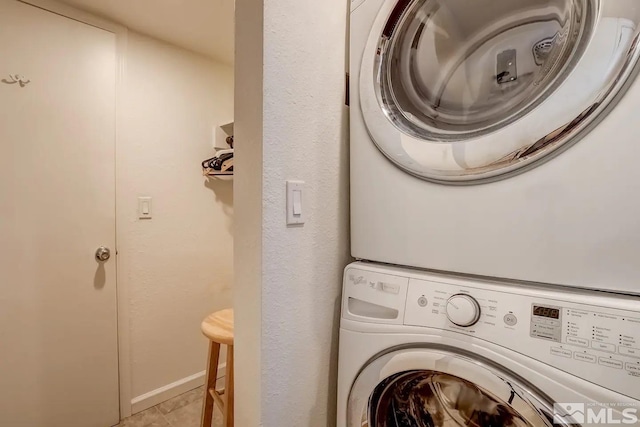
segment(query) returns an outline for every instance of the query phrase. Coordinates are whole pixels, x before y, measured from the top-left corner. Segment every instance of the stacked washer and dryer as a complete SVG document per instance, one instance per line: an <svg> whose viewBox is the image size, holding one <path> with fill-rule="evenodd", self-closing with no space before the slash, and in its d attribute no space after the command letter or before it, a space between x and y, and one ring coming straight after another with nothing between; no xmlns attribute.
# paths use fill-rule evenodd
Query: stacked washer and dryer
<svg viewBox="0 0 640 427"><path fill-rule="evenodd" d="M640 48L640 2L636 0L351 0L350 50L352 255L360 261L345 268L341 323L337 427L523 426L640 424L640 260L640 82L637 77Z"/></svg>

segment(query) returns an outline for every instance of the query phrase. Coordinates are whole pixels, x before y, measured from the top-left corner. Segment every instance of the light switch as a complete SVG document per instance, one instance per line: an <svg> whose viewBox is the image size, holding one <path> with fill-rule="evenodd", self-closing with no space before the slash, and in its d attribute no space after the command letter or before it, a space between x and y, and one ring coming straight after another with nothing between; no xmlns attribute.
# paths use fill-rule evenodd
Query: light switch
<svg viewBox="0 0 640 427"><path fill-rule="evenodd" d="M293 212L294 216L297 216L302 215L302 194L300 190L294 190L293 193Z"/></svg>
<svg viewBox="0 0 640 427"><path fill-rule="evenodd" d="M287 224L289 225L304 224L303 205L303 194L304 182L300 181L287 181L286 185L287 191Z"/></svg>
<svg viewBox="0 0 640 427"><path fill-rule="evenodd" d="M152 197L138 197L138 211L139 219L152 219Z"/></svg>

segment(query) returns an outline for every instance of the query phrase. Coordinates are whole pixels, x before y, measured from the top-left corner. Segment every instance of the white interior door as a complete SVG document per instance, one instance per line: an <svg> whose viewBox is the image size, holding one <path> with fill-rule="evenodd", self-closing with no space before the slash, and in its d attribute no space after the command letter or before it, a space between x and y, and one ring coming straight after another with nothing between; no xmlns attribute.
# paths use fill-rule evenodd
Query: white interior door
<svg viewBox="0 0 640 427"><path fill-rule="evenodd" d="M115 254L105 263L95 260L96 248L103 246L115 251L115 138L116 39L113 33L13 0L0 0L0 425L15 427L105 427L117 424L119 417ZM17 73L24 81L14 83Z"/></svg>

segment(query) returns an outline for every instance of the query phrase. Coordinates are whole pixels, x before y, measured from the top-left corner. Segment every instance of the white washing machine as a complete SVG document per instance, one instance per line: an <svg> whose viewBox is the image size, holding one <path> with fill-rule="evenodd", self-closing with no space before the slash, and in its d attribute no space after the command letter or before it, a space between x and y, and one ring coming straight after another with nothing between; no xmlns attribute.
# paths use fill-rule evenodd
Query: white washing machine
<svg viewBox="0 0 640 427"><path fill-rule="evenodd" d="M639 49L640 2L636 0L351 0L350 71L351 129L352 255L358 259L455 272L640 294L640 200L640 85L636 80Z"/></svg>
<svg viewBox="0 0 640 427"><path fill-rule="evenodd" d="M557 425L639 425L640 407L640 298L567 288L522 286L360 263L345 268L340 336L337 427L395 427L522 426L535 427Z"/></svg>

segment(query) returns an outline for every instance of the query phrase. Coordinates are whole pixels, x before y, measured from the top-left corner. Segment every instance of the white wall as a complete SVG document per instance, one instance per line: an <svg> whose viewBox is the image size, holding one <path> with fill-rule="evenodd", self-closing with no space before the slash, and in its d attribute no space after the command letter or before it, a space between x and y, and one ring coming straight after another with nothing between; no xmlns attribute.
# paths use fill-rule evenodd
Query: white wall
<svg viewBox="0 0 640 427"><path fill-rule="evenodd" d="M260 350L237 361L237 425L274 427L299 426L330 426L335 424L335 385L337 372L337 339L342 268L349 262L347 110L344 105L346 26L348 2L341 0L312 1L305 0L236 0L236 97L237 174L236 185L236 262L235 300L237 353ZM303 198L306 220L304 227L286 227L285 182L288 178L306 181ZM261 170L262 185L248 175ZM253 388L258 377L260 384L258 393L243 382L250 381ZM261 85L253 81L260 78L260 68L262 72Z"/></svg>
<svg viewBox="0 0 640 427"><path fill-rule="evenodd" d="M119 286L128 293L129 345L128 353L130 358L131 394L132 399L205 370L207 340L200 334L200 322L204 316L215 310L231 306L232 265L233 185L232 180L207 182L201 174L200 162L212 155L214 128L233 119L233 71L231 67L214 62L206 58L135 33L129 32L126 59L125 87L122 92L124 108L118 143L118 250ZM153 220L137 219L137 200L139 196L153 196Z"/></svg>

